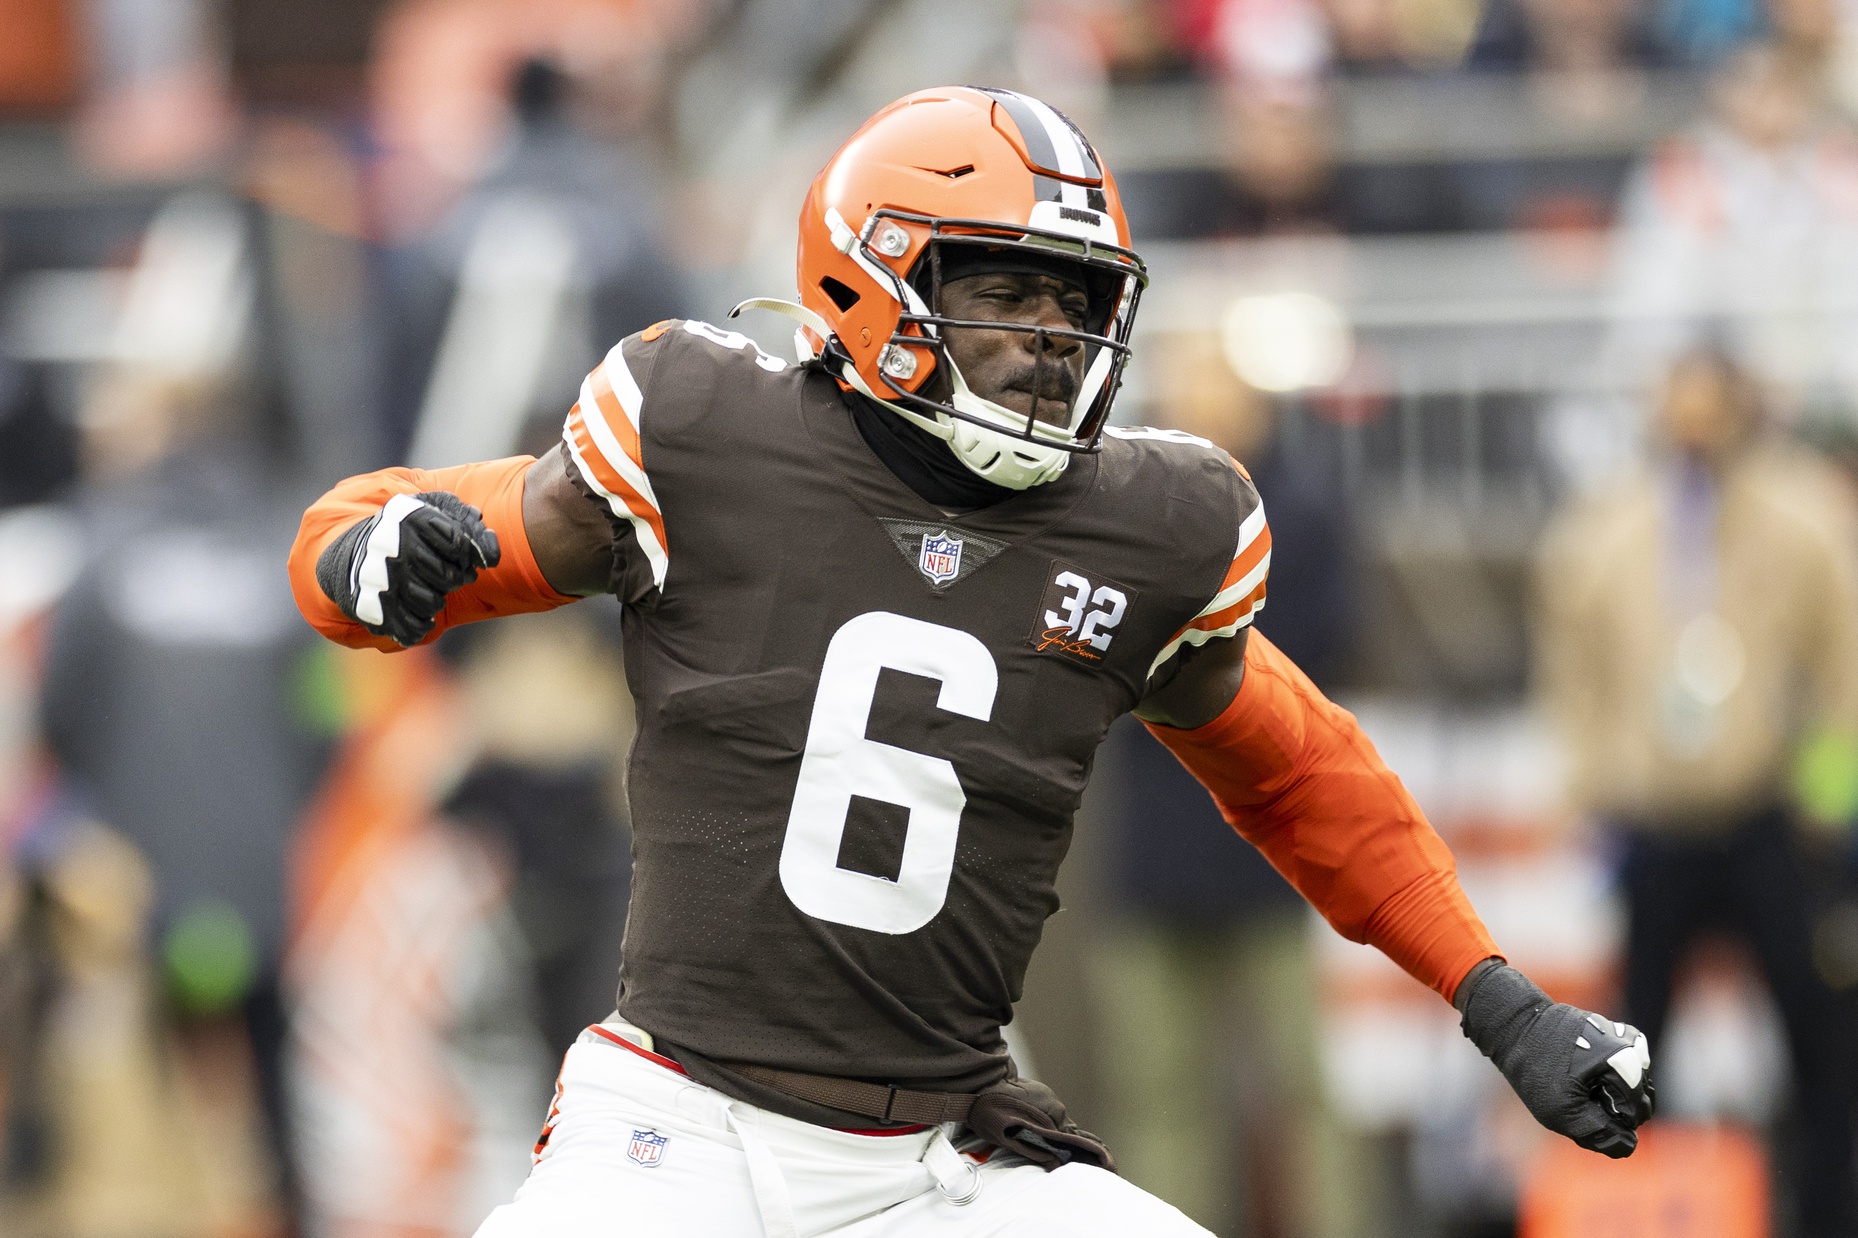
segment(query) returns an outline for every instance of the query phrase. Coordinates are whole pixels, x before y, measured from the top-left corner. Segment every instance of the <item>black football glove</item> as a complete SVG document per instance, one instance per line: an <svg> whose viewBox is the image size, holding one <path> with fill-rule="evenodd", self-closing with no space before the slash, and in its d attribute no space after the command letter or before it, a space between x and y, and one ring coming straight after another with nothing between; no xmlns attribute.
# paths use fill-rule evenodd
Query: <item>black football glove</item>
<svg viewBox="0 0 1858 1238"><path fill-rule="evenodd" d="M1654 1100L1648 1039L1634 1028L1552 1000L1517 969L1493 961L1478 966L1464 982L1461 1025L1467 1037L1497 1066L1534 1117L1544 1126L1586 1148L1616 1159L1629 1156L1638 1144L1635 1128L1653 1116Z"/></svg>
<svg viewBox="0 0 1858 1238"><path fill-rule="evenodd" d="M393 496L377 515L357 522L327 547L317 562L317 578L326 595L347 615L377 635L389 636L402 646L414 646L431 631L449 593L475 580L479 568L496 567L501 557L496 535L484 525L479 510L446 491Z"/></svg>

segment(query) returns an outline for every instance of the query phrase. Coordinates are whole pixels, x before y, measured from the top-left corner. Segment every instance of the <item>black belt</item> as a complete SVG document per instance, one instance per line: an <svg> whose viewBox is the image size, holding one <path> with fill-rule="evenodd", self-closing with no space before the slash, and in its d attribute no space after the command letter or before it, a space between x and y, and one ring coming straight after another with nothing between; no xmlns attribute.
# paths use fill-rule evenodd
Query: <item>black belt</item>
<svg viewBox="0 0 1858 1238"><path fill-rule="evenodd" d="M966 1122L975 1099L973 1094L916 1091L893 1086L837 1077L815 1075L744 1063L721 1062L717 1064L745 1078L801 1100L887 1122L935 1125L947 1122Z"/></svg>

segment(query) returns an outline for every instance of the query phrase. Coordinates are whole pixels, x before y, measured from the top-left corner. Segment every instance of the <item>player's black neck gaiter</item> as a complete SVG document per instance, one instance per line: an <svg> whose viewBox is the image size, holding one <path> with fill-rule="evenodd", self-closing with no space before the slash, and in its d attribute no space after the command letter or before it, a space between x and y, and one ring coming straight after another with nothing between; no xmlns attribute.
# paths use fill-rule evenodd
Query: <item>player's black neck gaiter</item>
<svg viewBox="0 0 1858 1238"><path fill-rule="evenodd" d="M1018 493L980 478L957 459L947 443L859 394L847 392L845 398L859 432L873 452L909 488L928 503L947 509L976 509L990 506Z"/></svg>

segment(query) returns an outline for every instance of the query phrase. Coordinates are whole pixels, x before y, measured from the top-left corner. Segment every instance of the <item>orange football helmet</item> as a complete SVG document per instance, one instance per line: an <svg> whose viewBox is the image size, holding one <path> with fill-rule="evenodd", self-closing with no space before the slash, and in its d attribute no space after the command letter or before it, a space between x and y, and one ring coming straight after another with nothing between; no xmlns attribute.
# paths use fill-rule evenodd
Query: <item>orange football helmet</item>
<svg viewBox="0 0 1858 1238"><path fill-rule="evenodd" d="M918 91L880 110L849 139L816 177L800 216L797 270L801 307L785 307L805 324L800 344L843 382L949 442L957 457L980 476L1015 489L1040 484L1062 473L1072 454L1096 450L1130 350L1128 342L1147 270L1133 249L1114 181L1087 139L1060 112L1029 96L1002 89L955 87ZM968 389L939 337L947 327L972 327L1077 339L1085 345L1084 380L1063 424L1053 424L981 398ZM953 246L985 249L1010 259L1073 271L1092 296L1087 320L1079 330L948 319L940 314L941 269ZM931 377L946 366L943 400L924 394ZM758 301L743 304L775 309L778 303Z"/></svg>

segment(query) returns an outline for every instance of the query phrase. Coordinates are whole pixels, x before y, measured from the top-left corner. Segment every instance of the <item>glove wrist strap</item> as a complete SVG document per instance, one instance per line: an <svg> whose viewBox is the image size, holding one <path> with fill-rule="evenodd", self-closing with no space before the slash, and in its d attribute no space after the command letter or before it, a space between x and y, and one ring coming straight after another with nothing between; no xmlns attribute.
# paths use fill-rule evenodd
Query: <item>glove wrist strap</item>
<svg viewBox="0 0 1858 1238"><path fill-rule="evenodd" d="M326 546L317 561L315 574L317 582L325 596L350 620L356 620L355 605L358 589L356 578L362 550L379 519L377 515L353 523Z"/></svg>
<svg viewBox="0 0 1858 1238"><path fill-rule="evenodd" d="M1543 990L1517 969L1500 962L1478 973L1474 972L1462 987L1467 990L1461 1013L1461 1029L1486 1057L1503 1068L1509 1055L1522 1040L1537 1017L1553 1003Z"/></svg>

